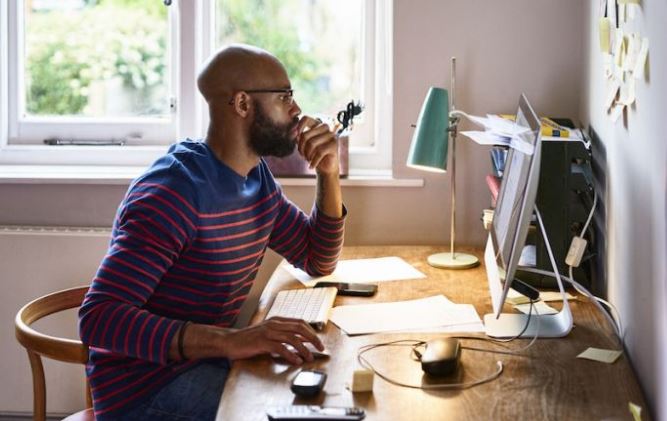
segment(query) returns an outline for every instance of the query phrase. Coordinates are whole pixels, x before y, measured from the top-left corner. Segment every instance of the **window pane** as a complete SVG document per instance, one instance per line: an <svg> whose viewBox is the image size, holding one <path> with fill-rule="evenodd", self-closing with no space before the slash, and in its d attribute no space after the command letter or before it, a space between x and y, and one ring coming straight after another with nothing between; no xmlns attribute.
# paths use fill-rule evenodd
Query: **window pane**
<svg viewBox="0 0 667 421"><path fill-rule="evenodd" d="M41 116L53 115L93 117L135 117L139 116L160 117L169 115L168 23L167 10L161 1L129 0L25 0L24 47L25 106L24 115Z"/></svg>
<svg viewBox="0 0 667 421"><path fill-rule="evenodd" d="M258 46L276 55L285 65L294 89L296 98L303 112L311 115L316 114L332 117L352 99L363 100L362 79L362 21L364 0L217 0L216 15L216 46L220 47L232 43L244 43Z"/></svg>

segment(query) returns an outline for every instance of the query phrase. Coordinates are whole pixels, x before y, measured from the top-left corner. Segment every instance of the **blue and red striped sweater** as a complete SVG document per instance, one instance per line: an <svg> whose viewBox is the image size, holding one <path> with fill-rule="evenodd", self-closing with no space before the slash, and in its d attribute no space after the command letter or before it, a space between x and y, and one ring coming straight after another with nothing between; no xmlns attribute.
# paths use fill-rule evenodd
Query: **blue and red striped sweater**
<svg viewBox="0 0 667 421"><path fill-rule="evenodd" d="M185 141L174 146L145 173L132 183L117 213L109 249L100 266L79 312L79 330L82 341L91 347L87 373L92 390L95 413L99 419L115 415L144 401L158 388L183 371L195 365L197 361L177 362L168 360L168 351L174 335L185 320L225 327L232 326L251 287L267 247L272 248L293 264L312 274L329 274L335 267L343 243L343 219L328 217L314 207L310 217L285 198L263 160L244 178L219 161L204 142Z"/></svg>

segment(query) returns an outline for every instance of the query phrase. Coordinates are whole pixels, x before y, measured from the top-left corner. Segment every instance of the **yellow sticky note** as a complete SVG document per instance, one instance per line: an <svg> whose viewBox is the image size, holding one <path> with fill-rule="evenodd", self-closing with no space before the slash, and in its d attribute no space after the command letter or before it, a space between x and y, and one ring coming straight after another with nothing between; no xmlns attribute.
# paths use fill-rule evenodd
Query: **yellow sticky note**
<svg viewBox="0 0 667 421"><path fill-rule="evenodd" d="M553 301L562 301L562 293L554 291L541 291L540 294L540 298L541 300L546 302ZM566 292L565 295L568 300L572 300L577 298L568 292Z"/></svg>
<svg viewBox="0 0 667 421"><path fill-rule="evenodd" d="M616 350L598 349L600 348L589 347L589 348L577 356L577 358L589 359L590 360L602 362L610 364L616 361L620 355L622 355L623 351Z"/></svg>
<svg viewBox="0 0 667 421"><path fill-rule="evenodd" d="M641 414L642 408L639 406L629 401L628 406L629 410L633 417L633 421L641 421Z"/></svg>
<svg viewBox="0 0 667 421"><path fill-rule="evenodd" d="M619 5L624 4L640 4L641 2L641 0L618 0Z"/></svg>
<svg viewBox="0 0 667 421"><path fill-rule="evenodd" d="M610 37L611 19L607 17L600 18L599 26L600 48L601 53L610 53Z"/></svg>
<svg viewBox="0 0 667 421"><path fill-rule="evenodd" d="M644 77L648 54L649 48L649 42L648 38L643 38L641 46L638 54L636 59L635 66L633 70L633 74L634 78L639 79Z"/></svg>

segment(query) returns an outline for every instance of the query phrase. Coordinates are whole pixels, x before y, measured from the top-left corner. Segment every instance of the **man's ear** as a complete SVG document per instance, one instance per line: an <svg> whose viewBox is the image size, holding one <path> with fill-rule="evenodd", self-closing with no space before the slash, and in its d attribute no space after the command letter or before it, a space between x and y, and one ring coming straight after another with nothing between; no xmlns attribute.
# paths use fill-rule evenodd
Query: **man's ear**
<svg viewBox="0 0 667 421"><path fill-rule="evenodd" d="M233 101L233 105L235 110L240 116L244 118L248 116L250 107L251 97L244 92L240 92L235 95Z"/></svg>

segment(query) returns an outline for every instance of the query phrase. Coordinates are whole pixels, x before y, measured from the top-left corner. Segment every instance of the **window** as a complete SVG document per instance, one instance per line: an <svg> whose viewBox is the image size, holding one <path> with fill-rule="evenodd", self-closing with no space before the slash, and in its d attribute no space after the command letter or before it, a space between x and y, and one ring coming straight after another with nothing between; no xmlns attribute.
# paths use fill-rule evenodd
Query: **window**
<svg viewBox="0 0 667 421"><path fill-rule="evenodd" d="M33 163L145 164L165 150L163 146L136 159L137 146L165 145L186 137L201 137L205 132L209 114L196 89L196 69L216 49L233 41L253 44L271 51L285 64L295 89L295 95L305 113L332 118L351 100L361 100L365 107L364 113L356 119L351 139L350 168L390 168L391 130L391 5L381 0L223 0L177 1L169 8L157 0L16 0L0 5L0 18L9 22L0 31L6 42L6 51L0 50L8 65L0 74L8 89L8 104L0 109L7 127L0 135L0 162ZM53 147L44 145L45 138L84 141L123 141L126 146Z"/></svg>
<svg viewBox="0 0 667 421"><path fill-rule="evenodd" d="M164 136L176 136L173 112L171 41L168 11L161 3L136 0L34 0L10 2L9 14L17 19L10 19L10 53L16 60L10 60L10 86L14 89L10 94L10 143L34 144L50 138L89 140L102 140L121 139L130 142L163 142Z"/></svg>

